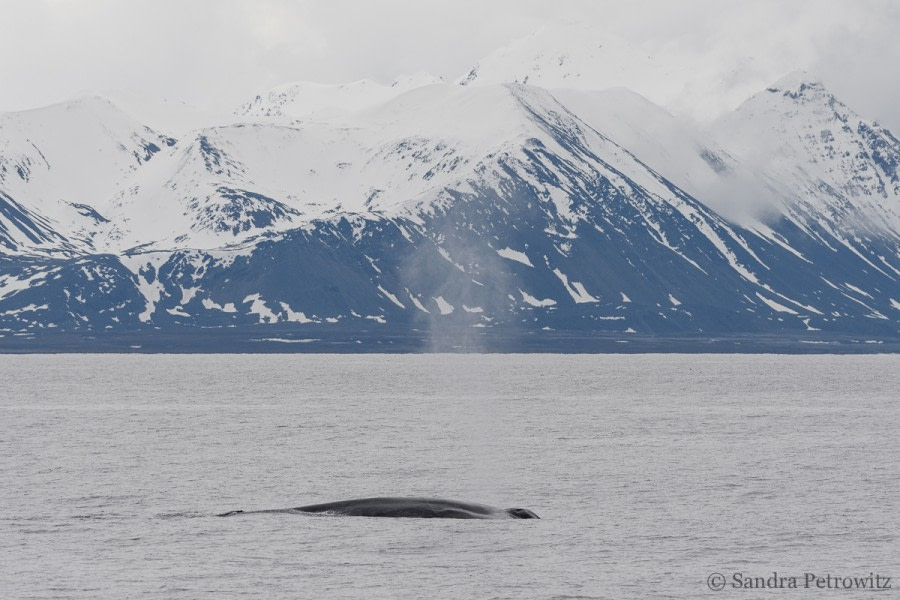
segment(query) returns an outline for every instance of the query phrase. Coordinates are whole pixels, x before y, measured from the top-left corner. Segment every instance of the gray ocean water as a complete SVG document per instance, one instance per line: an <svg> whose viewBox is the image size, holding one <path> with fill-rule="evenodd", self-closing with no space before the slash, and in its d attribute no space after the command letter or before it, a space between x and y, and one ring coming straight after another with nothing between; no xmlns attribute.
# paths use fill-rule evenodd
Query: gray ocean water
<svg viewBox="0 0 900 600"><path fill-rule="evenodd" d="M0 598L218 598L528 598L873 597L872 591L733 589L733 573L765 577L780 575L892 576L900 579L900 356L761 356L727 355L562 356L551 355L273 356L136 356L0 356ZM218 518L216 512L284 507L377 495L446 497L506 507L523 506L541 515L541 520L477 521L319 517L273 514ZM707 584L711 572L726 575L730 587L713 592ZM885 596L898 596L899 580Z"/></svg>

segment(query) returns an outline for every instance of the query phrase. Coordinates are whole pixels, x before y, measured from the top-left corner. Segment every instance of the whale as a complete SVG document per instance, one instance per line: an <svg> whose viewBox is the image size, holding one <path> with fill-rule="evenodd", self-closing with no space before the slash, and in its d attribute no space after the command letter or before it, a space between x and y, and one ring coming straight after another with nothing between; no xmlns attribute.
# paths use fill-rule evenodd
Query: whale
<svg viewBox="0 0 900 600"><path fill-rule="evenodd" d="M522 508L498 508L485 505L444 499L413 497L379 497L348 500L310 505L293 508L248 511L236 510L216 515L222 517L256 514L276 513L358 517L469 519L539 519L538 515L530 510Z"/></svg>

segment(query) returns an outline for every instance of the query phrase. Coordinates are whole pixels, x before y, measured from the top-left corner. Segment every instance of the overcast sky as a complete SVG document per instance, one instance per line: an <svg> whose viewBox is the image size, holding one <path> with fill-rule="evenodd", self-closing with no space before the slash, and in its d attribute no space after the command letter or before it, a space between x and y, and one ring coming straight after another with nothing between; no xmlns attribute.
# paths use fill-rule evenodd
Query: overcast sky
<svg viewBox="0 0 900 600"><path fill-rule="evenodd" d="M866 117L878 119L900 133L900 2L889 0L614 0L577 0L550 2L543 0L101 0L0 0L0 111L37 107L85 93L115 90L208 106L233 106L277 84L300 80L339 82L367 77L389 83L398 75L427 71L453 81L489 52L555 19L575 20L596 25L599 36L609 31L636 43L671 47L685 56L719 54L724 61L750 57L773 79L799 67L821 77L841 98Z"/></svg>

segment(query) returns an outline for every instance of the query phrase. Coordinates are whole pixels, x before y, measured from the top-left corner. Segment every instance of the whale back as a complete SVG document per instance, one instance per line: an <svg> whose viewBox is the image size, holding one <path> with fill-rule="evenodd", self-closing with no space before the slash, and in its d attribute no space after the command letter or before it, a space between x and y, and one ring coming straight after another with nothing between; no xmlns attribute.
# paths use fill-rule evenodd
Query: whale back
<svg viewBox="0 0 900 600"><path fill-rule="evenodd" d="M229 516L241 514L278 513L295 513L342 516L409 518L478 519L535 519L540 518L530 510L520 508L502 509L484 505L444 499L396 497L378 497L357 499L317 504L285 509L250 511L230 511L217 516Z"/></svg>
<svg viewBox="0 0 900 600"><path fill-rule="evenodd" d="M379 498L365 498L297 507L293 510L306 513L352 516L411 518L441 518L474 519L497 518L498 509L482 505L451 500L420 498L383 497Z"/></svg>
<svg viewBox="0 0 900 600"><path fill-rule="evenodd" d="M538 515L532 511L528 509L520 508L509 508L505 510L512 518L523 519L541 519Z"/></svg>

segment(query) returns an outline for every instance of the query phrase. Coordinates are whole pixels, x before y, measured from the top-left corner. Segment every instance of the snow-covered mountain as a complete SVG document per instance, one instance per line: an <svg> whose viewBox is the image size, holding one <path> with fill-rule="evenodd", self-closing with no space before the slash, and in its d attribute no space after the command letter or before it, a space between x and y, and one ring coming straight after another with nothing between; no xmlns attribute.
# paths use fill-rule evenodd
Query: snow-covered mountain
<svg viewBox="0 0 900 600"><path fill-rule="evenodd" d="M392 87L358 83L345 86L292 85L255 100L222 125L181 130L177 138L143 127L107 101L91 99L0 117L0 345L69 344L82 331L128 346L152 338L177 347L256 348L312 339L311 346L362 342L368 348L507 348L550 340L560 349L594 348L591 339L625 343L662 336L788 338L829 343L845 337L895 343L900 336L900 229L897 218L899 146L888 131L853 114L814 80L797 76L772 85L706 131L626 89L549 89L528 83L443 83L419 76ZM585 66L603 58L588 53Z"/></svg>
<svg viewBox="0 0 900 600"><path fill-rule="evenodd" d="M832 231L858 235L868 232L874 235L897 233L900 229L900 142L887 130L877 123L863 119L831 94L822 84L801 71L789 75L748 100L735 111L719 120L713 128L716 136L742 160L786 187L779 208L801 227L826 227Z"/></svg>

